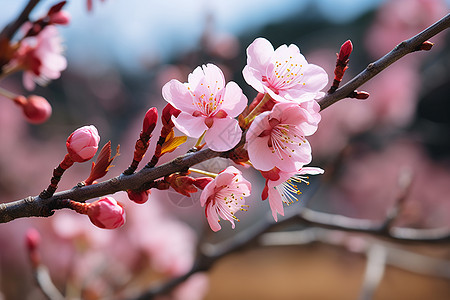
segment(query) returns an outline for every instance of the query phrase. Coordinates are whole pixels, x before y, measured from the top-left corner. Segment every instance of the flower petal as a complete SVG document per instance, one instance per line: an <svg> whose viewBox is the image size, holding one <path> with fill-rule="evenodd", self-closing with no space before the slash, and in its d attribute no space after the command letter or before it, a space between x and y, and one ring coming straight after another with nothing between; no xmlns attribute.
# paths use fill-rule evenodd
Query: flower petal
<svg viewBox="0 0 450 300"><path fill-rule="evenodd" d="M257 38L251 43L247 49L247 65L263 74L265 73L267 64L268 64L274 52L274 49L271 43L267 39L263 38Z"/></svg>
<svg viewBox="0 0 450 300"><path fill-rule="evenodd" d="M211 229L215 232L219 231L221 228L220 224L219 223L219 217L216 210L215 206L214 206L210 203L206 206L205 211L205 212L207 219L207 220Z"/></svg>
<svg viewBox="0 0 450 300"><path fill-rule="evenodd" d="M195 117L190 114L183 112L181 112L179 116L175 119L173 119L173 121L176 127L181 131L188 136L196 138L200 137L203 133L203 132L209 128L204 123L205 118L200 116L201 117Z"/></svg>
<svg viewBox="0 0 450 300"><path fill-rule="evenodd" d="M226 118L214 118L214 122L211 128L208 129L205 135L205 141L208 146L211 150L218 151L226 151L231 149L238 144L240 140L242 135L242 131L240 128L237 120L228 117Z"/></svg>
<svg viewBox="0 0 450 300"><path fill-rule="evenodd" d="M235 117L241 113L244 110L248 103L247 97L243 93L241 88L234 82L230 81L225 88L225 92L223 98L223 102L220 108L227 112L230 117Z"/></svg>
<svg viewBox="0 0 450 300"><path fill-rule="evenodd" d="M162 91L162 95L165 100L173 106L178 109L186 113L192 114L195 110L195 106L193 104L193 97L189 91L186 85L182 84L179 80L172 79L163 86Z"/></svg>

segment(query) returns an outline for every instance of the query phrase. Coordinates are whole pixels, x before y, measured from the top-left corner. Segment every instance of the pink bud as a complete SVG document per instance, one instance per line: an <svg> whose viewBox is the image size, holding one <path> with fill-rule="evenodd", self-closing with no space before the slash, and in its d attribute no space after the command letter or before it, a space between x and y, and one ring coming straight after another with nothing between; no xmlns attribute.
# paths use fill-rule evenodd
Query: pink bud
<svg viewBox="0 0 450 300"><path fill-rule="evenodd" d="M32 95L27 98L27 101L22 104L22 108L27 120L33 124L39 124L45 122L51 116L52 112L52 108L48 101L44 98L36 95Z"/></svg>
<svg viewBox="0 0 450 300"><path fill-rule="evenodd" d="M196 187L201 189L203 190L206 186L209 183L214 179L210 177L197 177L199 178L195 178L195 182L193 183Z"/></svg>
<svg viewBox="0 0 450 300"><path fill-rule="evenodd" d="M342 62L346 62L349 57L353 49L353 46L350 40L347 40L341 47L338 57L338 61L339 60Z"/></svg>
<svg viewBox="0 0 450 300"><path fill-rule="evenodd" d="M125 223L125 212L123 208L114 198L106 196L94 202L89 204L87 208L87 214L93 224L98 227L108 229L113 229L117 228L121 226Z"/></svg>
<svg viewBox="0 0 450 300"><path fill-rule="evenodd" d="M25 238L27 249L30 251L35 251L38 247L40 243L40 235L38 231L34 228L30 228L26 233L26 237Z"/></svg>
<svg viewBox="0 0 450 300"><path fill-rule="evenodd" d="M60 11L49 15L49 23L52 24L56 24L65 25L69 24L71 18L69 13L65 11Z"/></svg>
<svg viewBox="0 0 450 300"><path fill-rule="evenodd" d="M138 204L142 204L146 202L147 202L148 198L149 198L150 190L139 191L127 190L127 192L128 198Z"/></svg>
<svg viewBox="0 0 450 300"><path fill-rule="evenodd" d="M171 119L171 117L172 115L176 117L181 113L181 111L177 109L170 104L167 104L164 108L162 114L163 124L168 123Z"/></svg>
<svg viewBox="0 0 450 300"><path fill-rule="evenodd" d="M48 14L49 16L56 13L61 11L64 6L67 2L68 1L62 1L54 5L49 9Z"/></svg>
<svg viewBox="0 0 450 300"><path fill-rule="evenodd" d="M82 127L73 132L68 138L66 142L66 146L71 159L75 162L84 162L90 160L95 154L98 148L98 144L100 140L100 137L97 130L95 126L91 125Z"/></svg>
<svg viewBox="0 0 450 300"><path fill-rule="evenodd" d="M154 107L148 110L144 118L143 125L143 132L148 136L152 133L156 125L158 117L158 112L156 108Z"/></svg>

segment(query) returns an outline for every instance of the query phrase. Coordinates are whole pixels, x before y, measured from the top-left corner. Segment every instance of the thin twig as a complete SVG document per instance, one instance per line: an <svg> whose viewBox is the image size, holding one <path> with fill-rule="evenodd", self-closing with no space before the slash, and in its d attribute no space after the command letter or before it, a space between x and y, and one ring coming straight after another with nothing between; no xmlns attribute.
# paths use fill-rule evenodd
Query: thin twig
<svg viewBox="0 0 450 300"><path fill-rule="evenodd" d="M394 49L378 60L368 65L365 69L346 84L339 88L333 94L328 94L318 101L322 110L337 102L342 99L347 98L352 92L392 64L404 56L408 54L419 50L421 45L426 41L449 27L450 27L450 14L447 15L420 33L407 40L404 41L397 45Z"/></svg>
<svg viewBox="0 0 450 300"><path fill-rule="evenodd" d="M122 175L97 184L83 187L79 187L69 190L57 193L51 197L46 199L42 199L38 196L30 197L17 201L4 204L0 204L0 223L4 223L18 218L35 216L42 217L47 217L52 215L54 210L68 207L65 199L70 199L76 201L82 201L130 189L137 190L147 183L162 177L188 168L194 165L214 157L222 156L226 156L227 153L223 153L215 152L209 149L204 149L194 153L189 153L177 158L170 162L154 168L146 168L134 174L127 176ZM449 14L417 35L400 44L393 50L376 62L371 64L362 72L345 85L338 89L332 94L327 95L319 101L322 109L346 97L358 87L380 72L391 64L405 55L418 49L423 42L442 31L450 26L450 14ZM409 239L411 231L406 234L405 239ZM363 226L362 222L357 222L358 226ZM436 233L433 232L434 240L436 239ZM237 146L242 146L242 142ZM364 232L364 227L360 229ZM440 232L437 236L439 240Z"/></svg>
<svg viewBox="0 0 450 300"><path fill-rule="evenodd" d="M5 27L0 34L0 39L2 38L6 38L9 40L13 37L16 32L25 22L29 20L29 15L34 8L40 1L41 0L29 0L28 4L25 7L21 13L17 18L17 19L12 22Z"/></svg>
<svg viewBox="0 0 450 300"><path fill-rule="evenodd" d="M367 253L367 257L366 268L363 282L359 299L362 300L369 300L373 299L376 290L380 283L385 271L387 251L383 246L377 244L373 244L369 249Z"/></svg>
<svg viewBox="0 0 450 300"><path fill-rule="evenodd" d="M60 292L55 286L52 281L49 273L47 268L43 265L39 265L34 271L34 276L38 286L44 294L49 300L64 300L64 297Z"/></svg>

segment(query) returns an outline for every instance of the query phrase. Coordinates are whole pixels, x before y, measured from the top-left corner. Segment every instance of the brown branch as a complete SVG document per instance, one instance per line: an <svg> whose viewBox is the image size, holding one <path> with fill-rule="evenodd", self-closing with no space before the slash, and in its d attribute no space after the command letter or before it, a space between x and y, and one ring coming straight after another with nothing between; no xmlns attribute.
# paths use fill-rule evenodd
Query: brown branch
<svg viewBox="0 0 450 300"><path fill-rule="evenodd" d="M337 102L342 99L349 97L350 94L359 87L405 55L416 51L421 50L421 45L429 39L444 30L450 27L450 14L447 15L423 31L409 39L404 41L397 45L394 49L378 60L368 65L365 69L346 84L336 90L334 93L326 95L318 101L322 110Z"/></svg>
<svg viewBox="0 0 450 300"><path fill-rule="evenodd" d="M16 32L25 22L29 20L29 15L34 8L40 1L41 0L29 0L28 4L25 7L21 13L17 18L17 19L12 22L5 27L0 34L1 39L2 38L6 38L9 40L13 37Z"/></svg>
<svg viewBox="0 0 450 300"><path fill-rule="evenodd" d="M195 273L208 270L221 258L237 251L249 245L265 233L279 227L289 224L306 224L307 228L325 228L331 230L366 233L400 242L419 243L450 243L450 228L424 229L418 229L393 227L387 232L384 224L387 222L378 222L362 219L358 219L332 214L315 211L304 207L299 214L293 216L282 220L277 223L271 221L271 215L267 214L267 219L263 218L258 222L236 234L231 238L215 244L206 243L200 246L200 253L195 264L187 273L163 283L144 292L132 300L149 300L154 298L159 295L168 293Z"/></svg>
<svg viewBox="0 0 450 300"><path fill-rule="evenodd" d="M194 153L188 153L170 162L154 168L145 168L134 174L126 176L122 175L97 184L83 187L78 186L70 190L57 193L47 199L43 199L38 196L30 197L17 201L0 205L0 223L8 222L17 218L34 216L41 217L47 217L52 215L55 209L67 208L67 199L82 202L94 198L127 190L137 190L156 179L184 170L194 165L209 159L220 156L226 157L227 153L214 152L208 148ZM394 62L408 53L419 50L422 43L450 26L450 13L443 18L419 34L400 44L393 50L377 61L371 64L362 72L345 85L338 89L332 94L327 95L318 101L322 109L346 97L358 87L373 77ZM345 219L351 223L349 230L357 230L351 226L361 226L360 231L376 233L379 229L372 224L367 224L360 222L355 223L351 220ZM410 232L403 232L396 227L389 232L398 235L394 238L409 240L413 234L412 240L415 235ZM427 239L429 234L433 236L432 240L441 239L441 233L433 231L424 235L418 235L419 239ZM308 215L306 210L304 217L304 222L316 222L317 220L308 217L320 217L319 213ZM320 220L317 225L327 226L329 220ZM340 229L345 230L345 221ZM326 218L334 216L327 214ZM243 141L238 146L242 145Z"/></svg>
<svg viewBox="0 0 450 300"><path fill-rule="evenodd" d="M51 197L43 199L38 196L30 197L13 202L0 204L0 223L4 223L18 218L27 217L47 217L52 215L56 209L68 208L67 199L81 202L98 197L115 193L120 191L133 190L138 190L143 186L157 179L188 168L194 165L209 159L228 154L213 151L209 149L205 149L194 153L188 153L160 166L153 168L145 168L135 174L129 175L121 175L106 181L97 184L86 186L77 186L72 189L56 193Z"/></svg>

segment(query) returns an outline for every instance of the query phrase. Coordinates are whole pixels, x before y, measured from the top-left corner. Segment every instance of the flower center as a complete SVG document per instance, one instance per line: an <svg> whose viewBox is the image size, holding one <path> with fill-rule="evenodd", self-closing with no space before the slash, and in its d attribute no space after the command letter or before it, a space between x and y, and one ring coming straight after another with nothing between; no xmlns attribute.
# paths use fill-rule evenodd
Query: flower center
<svg viewBox="0 0 450 300"><path fill-rule="evenodd" d="M203 115L207 117L211 117L215 115L217 111L219 111L221 106L223 102L223 93L221 88L217 86L218 82L216 80L216 84L212 86L202 83L200 85L193 93L189 87L188 90L190 90L193 97L193 104L196 108L196 115Z"/></svg>
<svg viewBox="0 0 450 300"><path fill-rule="evenodd" d="M285 60L276 60L274 64L269 65L266 72L266 76L263 76L262 81L267 83L268 87L272 89L276 94L280 90L292 88L296 85L305 85L305 82L302 81L303 77L302 69L303 65L299 63L296 57L291 56Z"/></svg>
<svg viewBox="0 0 450 300"><path fill-rule="evenodd" d="M283 161L285 156L291 157L293 152L306 141L302 133L295 125L283 124L278 124L272 128L268 142L269 148Z"/></svg>
<svg viewBox="0 0 450 300"><path fill-rule="evenodd" d="M300 190L298 185L301 183L305 183L309 186L309 181L306 180L310 178L307 176L295 175L276 187L274 187L281 196L283 202L287 204L288 205L292 204L294 201L298 201L298 195L302 194Z"/></svg>
<svg viewBox="0 0 450 300"><path fill-rule="evenodd" d="M235 178L231 184L220 187L216 193L212 205L216 204L215 207L218 215L224 219L240 221L234 214L237 211L247 211L248 204L246 206L243 198L247 196L240 186L238 178Z"/></svg>

